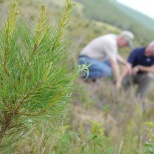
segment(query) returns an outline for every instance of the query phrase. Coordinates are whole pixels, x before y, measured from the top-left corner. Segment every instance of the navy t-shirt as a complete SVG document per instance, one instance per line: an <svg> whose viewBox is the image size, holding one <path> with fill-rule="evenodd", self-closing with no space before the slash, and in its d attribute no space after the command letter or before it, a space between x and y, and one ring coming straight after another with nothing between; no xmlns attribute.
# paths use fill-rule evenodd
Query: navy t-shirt
<svg viewBox="0 0 154 154"><path fill-rule="evenodd" d="M132 64L132 67L135 67L137 65L150 66L154 65L154 56L152 57L148 57L144 55L145 49L147 47L140 47L142 48L137 48L132 51L128 58L128 62ZM141 71L138 73L143 73Z"/></svg>

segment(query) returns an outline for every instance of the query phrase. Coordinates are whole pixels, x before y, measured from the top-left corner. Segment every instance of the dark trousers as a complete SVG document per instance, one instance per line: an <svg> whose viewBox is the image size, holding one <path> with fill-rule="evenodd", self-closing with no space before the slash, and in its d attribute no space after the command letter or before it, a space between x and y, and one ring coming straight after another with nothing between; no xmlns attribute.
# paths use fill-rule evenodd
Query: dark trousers
<svg viewBox="0 0 154 154"><path fill-rule="evenodd" d="M123 85L126 90L130 88L131 85L136 84L138 85L136 94L137 96L138 97L142 99L145 98L148 94L150 90L151 84L154 78L154 75L151 73L145 73L141 74L137 74L132 76L133 75L128 75L124 78L123 83Z"/></svg>

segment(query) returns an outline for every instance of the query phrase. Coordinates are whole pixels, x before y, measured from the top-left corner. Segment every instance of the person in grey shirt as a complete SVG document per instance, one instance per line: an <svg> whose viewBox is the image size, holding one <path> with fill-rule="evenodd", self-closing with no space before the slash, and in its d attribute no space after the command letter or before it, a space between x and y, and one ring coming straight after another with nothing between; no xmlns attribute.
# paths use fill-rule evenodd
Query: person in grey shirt
<svg viewBox="0 0 154 154"><path fill-rule="evenodd" d="M94 81L99 78L105 77L109 77L112 75L112 71L113 73L116 81L115 85L117 89L118 88L120 87L120 80L119 82L120 77L120 73L118 63L118 61L127 67L129 67L128 63L118 54L118 48L122 48L128 46L132 48L133 48L133 42L134 36L132 32L128 31L124 31L117 35L113 34L109 34L96 38L90 42L84 47L80 53L79 58L79 65L87 64L89 71L89 73L84 72L82 77L87 79L87 78Z"/></svg>

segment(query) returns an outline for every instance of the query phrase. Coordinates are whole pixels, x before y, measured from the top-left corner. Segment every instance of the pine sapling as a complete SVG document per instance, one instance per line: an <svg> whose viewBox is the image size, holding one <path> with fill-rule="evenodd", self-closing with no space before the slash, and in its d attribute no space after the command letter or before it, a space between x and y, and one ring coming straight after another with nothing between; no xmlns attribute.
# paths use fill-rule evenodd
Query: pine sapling
<svg viewBox="0 0 154 154"><path fill-rule="evenodd" d="M54 125L57 121L63 121L63 119L68 107L68 103L71 98L71 92L73 87L74 81L80 70L76 66L72 71L72 60L70 60L69 52L67 48L68 46L68 40L66 39L67 29L69 18L73 4L71 0L67 0L65 5L64 12L61 16L59 26L54 26L49 23L47 18L46 5L41 6L39 18L32 28L25 22L23 18L19 16L18 3L14 1L11 2L11 7L9 15L0 33L0 105L0 150L5 149L6 146L10 145L10 150L14 146L16 142L30 130L37 129L35 130L42 129L45 123L52 120Z"/></svg>

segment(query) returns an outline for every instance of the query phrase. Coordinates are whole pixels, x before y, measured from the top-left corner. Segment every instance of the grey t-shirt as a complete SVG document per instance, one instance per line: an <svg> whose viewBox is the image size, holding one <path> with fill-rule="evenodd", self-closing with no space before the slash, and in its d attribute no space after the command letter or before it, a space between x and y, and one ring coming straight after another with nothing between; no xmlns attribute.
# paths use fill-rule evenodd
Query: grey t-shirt
<svg viewBox="0 0 154 154"><path fill-rule="evenodd" d="M118 52L117 39L117 35L113 34L106 34L108 35L101 36L93 40L86 45L81 52L80 55L84 55L89 57L95 59L99 60L104 61L108 59L116 60L116 56Z"/></svg>

